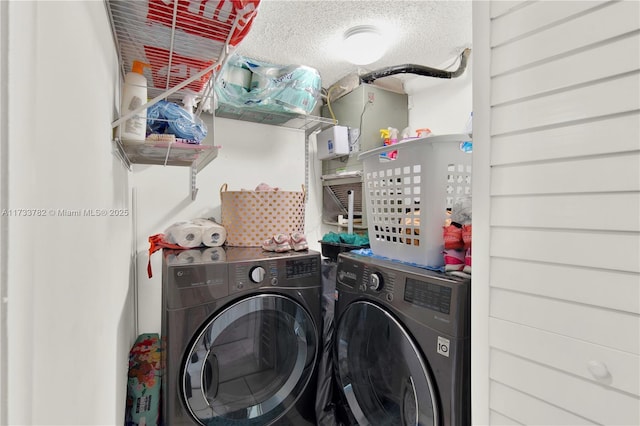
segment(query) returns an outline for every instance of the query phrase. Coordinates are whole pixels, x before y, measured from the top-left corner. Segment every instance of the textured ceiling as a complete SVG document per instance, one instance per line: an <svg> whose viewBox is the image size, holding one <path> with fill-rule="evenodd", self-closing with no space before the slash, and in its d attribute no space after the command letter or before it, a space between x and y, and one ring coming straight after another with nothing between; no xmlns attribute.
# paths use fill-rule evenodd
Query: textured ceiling
<svg viewBox="0 0 640 426"><path fill-rule="evenodd" d="M457 67L456 59L465 47L471 47L472 30L471 25L471 1L409 1L397 0L375 1L354 0L348 1L322 0L262 0L251 31L237 48L236 52L247 57L280 65L306 65L318 70L322 79L322 86L326 88L344 76L355 71L362 73L390 66L410 63L437 68L453 65L451 71ZM383 58L369 65L357 66L344 61L337 52L336 46L347 29L361 24L373 24L381 27L391 40L391 46ZM400 80L431 79L427 77L404 74L396 77Z"/></svg>

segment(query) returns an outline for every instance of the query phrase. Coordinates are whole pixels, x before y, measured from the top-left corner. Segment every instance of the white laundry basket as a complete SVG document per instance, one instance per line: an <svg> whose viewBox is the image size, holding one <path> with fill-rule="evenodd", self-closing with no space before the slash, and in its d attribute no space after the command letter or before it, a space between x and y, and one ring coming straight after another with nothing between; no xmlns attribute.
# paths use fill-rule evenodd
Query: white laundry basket
<svg viewBox="0 0 640 426"><path fill-rule="evenodd" d="M453 134L426 137L381 147L359 154L358 158L363 161L365 202L370 244L373 254L420 265L439 267L444 264L443 251L444 244L442 233L448 213L458 200L471 196L471 173L472 155L460 149L462 142L472 140L467 134ZM395 159L389 159L391 151L397 151Z"/></svg>

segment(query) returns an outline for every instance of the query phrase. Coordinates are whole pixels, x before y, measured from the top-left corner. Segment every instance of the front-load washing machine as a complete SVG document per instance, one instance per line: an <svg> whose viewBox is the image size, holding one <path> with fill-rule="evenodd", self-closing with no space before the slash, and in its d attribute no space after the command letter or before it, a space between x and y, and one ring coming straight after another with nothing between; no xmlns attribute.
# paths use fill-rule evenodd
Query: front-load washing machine
<svg viewBox="0 0 640 426"><path fill-rule="evenodd" d="M334 345L335 371L339 402L346 424L431 426L471 425L470 396L470 281L391 261L350 253L341 253L337 260L337 298L335 315L337 320Z"/></svg>
<svg viewBox="0 0 640 426"><path fill-rule="evenodd" d="M162 326L163 351L162 420L165 426L192 425L289 425L294 426L315 425L315 401L317 365L320 350L321 302L320 254L312 251L277 253L264 251L260 248L214 248L176 251L165 249L163 253Z"/></svg>

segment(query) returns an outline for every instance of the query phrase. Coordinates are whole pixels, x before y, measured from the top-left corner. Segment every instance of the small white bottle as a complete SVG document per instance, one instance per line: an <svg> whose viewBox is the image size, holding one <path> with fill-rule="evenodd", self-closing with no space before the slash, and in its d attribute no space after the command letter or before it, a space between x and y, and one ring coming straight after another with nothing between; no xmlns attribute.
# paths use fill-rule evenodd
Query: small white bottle
<svg viewBox="0 0 640 426"><path fill-rule="evenodd" d="M147 80L143 74L144 67L150 67L149 64L138 61L133 61L132 71L125 74L120 114L124 116L147 102ZM144 143L146 136L146 125L147 119L146 108L124 122L120 128L120 136L123 142L128 143Z"/></svg>

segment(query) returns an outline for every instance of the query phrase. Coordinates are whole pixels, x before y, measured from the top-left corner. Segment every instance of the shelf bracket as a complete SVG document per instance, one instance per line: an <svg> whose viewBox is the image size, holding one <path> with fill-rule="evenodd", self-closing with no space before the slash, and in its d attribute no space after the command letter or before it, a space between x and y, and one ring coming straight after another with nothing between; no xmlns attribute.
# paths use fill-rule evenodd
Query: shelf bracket
<svg viewBox="0 0 640 426"><path fill-rule="evenodd" d="M192 201L195 201L197 195L198 189L196 186L196 182L197 168L194 163L190 168L190 187L191 197Z"/></svg>
<svg viewBox="0 0 640 426"><path fill-rule="evenodd" d="M115 155L119 158L128 171L132 171L132 165L119 139L115 139L112 141L113 147L113 151Z"/></svg>

